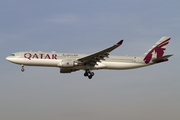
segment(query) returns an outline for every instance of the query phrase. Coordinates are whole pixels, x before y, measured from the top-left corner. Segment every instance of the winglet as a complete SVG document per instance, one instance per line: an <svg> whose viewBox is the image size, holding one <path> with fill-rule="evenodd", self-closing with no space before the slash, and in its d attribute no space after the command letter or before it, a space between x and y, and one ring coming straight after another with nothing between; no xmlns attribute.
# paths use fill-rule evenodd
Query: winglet
<svg viewBox="0 0 180 120"><path fill-rule="evenodd" d="M121 45L123 42L123 40L121 40L115 45Z"/></svg>

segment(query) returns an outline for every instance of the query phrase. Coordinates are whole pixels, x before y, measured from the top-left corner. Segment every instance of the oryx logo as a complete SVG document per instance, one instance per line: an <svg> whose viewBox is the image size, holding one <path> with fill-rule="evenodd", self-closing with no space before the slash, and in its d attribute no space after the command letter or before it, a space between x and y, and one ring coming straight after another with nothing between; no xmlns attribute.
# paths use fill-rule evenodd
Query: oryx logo
<svg viewBox="0 0 180 120"><path fill-rule="evenodd" d="M144 61L147 65L151 60L152 58L156 58L155 59L163 56L164 52L166 49L167 45L169 42L170 38L162 42L155 47L151 50L150 50L146 56L145 55Z"/></svg>
<svg viewBox="0 0 180 120"><path fill-rule="evenodd" d="M67 65L69 65L69 62L67 62Z"/></svg>

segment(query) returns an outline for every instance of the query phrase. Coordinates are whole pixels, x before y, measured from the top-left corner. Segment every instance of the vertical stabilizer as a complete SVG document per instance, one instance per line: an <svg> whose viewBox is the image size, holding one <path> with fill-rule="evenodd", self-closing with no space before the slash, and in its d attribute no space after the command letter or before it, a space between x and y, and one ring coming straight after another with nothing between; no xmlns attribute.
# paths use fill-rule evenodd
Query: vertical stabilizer
<svg viewBox="0 0 180 120"><path fill-rule="evenodd" d="M143 61L147 64L153 59L155 59L159 58L163 56L164 52L165 51L168 44L171 38L172 37L163 37L153 46L152 47L152 48L148 50L149 51L145 53L141 56L145 56L144 57Z"/></svg>

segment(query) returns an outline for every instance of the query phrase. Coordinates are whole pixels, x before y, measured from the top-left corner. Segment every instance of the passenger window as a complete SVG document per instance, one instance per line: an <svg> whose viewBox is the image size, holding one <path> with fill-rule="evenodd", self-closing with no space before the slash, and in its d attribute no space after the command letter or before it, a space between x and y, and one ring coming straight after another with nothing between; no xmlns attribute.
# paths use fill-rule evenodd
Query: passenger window
<svg viewBox="0 0 180 120"><path fill-rule="evenodd" d="M15 56L15 54L11 54L10 56Z"/></svg>

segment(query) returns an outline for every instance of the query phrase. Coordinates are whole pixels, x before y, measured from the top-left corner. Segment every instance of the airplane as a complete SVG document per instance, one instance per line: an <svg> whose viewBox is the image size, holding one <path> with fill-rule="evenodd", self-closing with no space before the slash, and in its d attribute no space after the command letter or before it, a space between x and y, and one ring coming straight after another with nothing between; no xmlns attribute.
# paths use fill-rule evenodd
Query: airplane
<svg viewBox="0 0 180 120"><path fill-rule="evenodd" d="M38 52L27 51L25 52L18 52L14 53L7 57L5 58L9 61L13 63L21 65L22 68L21 71L24 72L24 66L36 66L55 67L59 67L60 69L60 73L69 73L74 72L79 70L83 70L85 71L84 76L89 78L90 79L94 76L94 72L91 71L94 70L104 69L117 70L122 70L138 68L156 64L159 63L168 61L168 58L172 56L174 54L163 56L165 50L171 38L172 37L162 37L154 46L145 53L139 56L120 56L110 55L111 50L112 51L121 45L122 45L123 41L124 40L121 40L116 44L110 47L95 53L91 54L87 54L67 53L45 52L38 51Z"/></svg>

